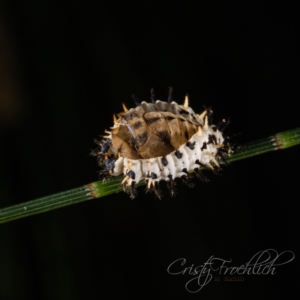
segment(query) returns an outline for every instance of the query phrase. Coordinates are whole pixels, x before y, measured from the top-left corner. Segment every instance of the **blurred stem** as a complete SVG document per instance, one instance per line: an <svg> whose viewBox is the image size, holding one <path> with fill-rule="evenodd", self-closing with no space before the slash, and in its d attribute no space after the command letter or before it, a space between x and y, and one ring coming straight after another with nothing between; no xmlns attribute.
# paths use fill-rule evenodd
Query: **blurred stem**
<svg viewBox="0 0 300 300"><path fill-rule="evenodd" d="M106 182L100 181L95 182L70 190L58 193L53 195L40 198L20 204L1 209L0 212L0 223L3 223L48 211L81 202L106 196L124 190L120 184L120 177L116 177ZM300 128L295 129L279 133L266 138L242 145L236 150L234 154L227 159L230 162L247 158L268 152L283 149L300 144ZM143 183L139 183L138 186L145 184Z"/></svg>

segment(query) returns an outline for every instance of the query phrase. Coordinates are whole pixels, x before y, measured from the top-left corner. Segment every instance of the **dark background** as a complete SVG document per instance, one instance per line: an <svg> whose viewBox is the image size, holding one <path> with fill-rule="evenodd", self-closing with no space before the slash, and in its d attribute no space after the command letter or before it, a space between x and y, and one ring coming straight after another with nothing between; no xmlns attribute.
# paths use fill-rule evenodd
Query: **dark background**
<svg viewBox="0 0 300 300"><path fill-rule="evenodd" d="M93 140L112 125L112 114L122 110L121 102L133 107L131 96L134 92L140 100L149 100L149 89L154 86L158 100L166 100L169 85L174 87L174 99L181 103L188 92L193 109L200 113L204 105L213 107L215 122L228 117L232 118L227 134L240 134L239 143L263 138L275 133L299 127L299 34L297 9L284 2L268 1L147 1L111 1L35 1L31 0L13 1L1 0L0 8L0 206L4 207L80 186L97 180L98 166L89 153L94 147ZM222 176L207 175L211 181L205 185L199 181L193 190L179 184L179 195L171 199L166 192L161 201L140 189L138 198L132 201L123 193L118 194L0 225L0 299L110 299L114 296L131 299L135 295L153 298L199 297L209 299L281 299L299 291L298 252L296 248L299 241L298 201L299 146L287 150L270 153L234 163L224 169ZM255 253L269 248L293 251L296 257L293 262L277 268L277 275L244 275L244 282L211 282L197 294L189 294L184 287L190 276L170 276L166 267L181 256L187 259L187 266L204 264L211 255L225 259L232 259L231 267L245 264Z"/></svg>

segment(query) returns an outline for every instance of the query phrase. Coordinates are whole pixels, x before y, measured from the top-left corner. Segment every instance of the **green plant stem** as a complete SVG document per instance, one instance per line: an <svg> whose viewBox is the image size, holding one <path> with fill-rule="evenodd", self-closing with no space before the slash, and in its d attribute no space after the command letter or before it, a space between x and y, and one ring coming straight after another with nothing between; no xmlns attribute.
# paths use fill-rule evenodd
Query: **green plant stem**
<svg viewBox="0 0 300 300"><path fill-rule="evenodd" d="M62 207L85 201L106 196L123 190L123 189L120 183L120 177L116 177L106 182L100 181L95 182L70 190L58 193L53 195L40 198L20 204L4 208L0 210L0 223L3 223L52 210ZM247 158L268 152L283 149L300 144L300 128L295 129L279 133L266 138L248 143L241 146L232 156L227 159L230 162ZM140 183L137 185L141 185L144 183Z"/></svg>
<svg viewBox="0 0 300 300"><path fill-rule="evenodd" d="M244 144L230 157L227 160L231 162L238 160L244 159L261 154L272 151L285 149L296 145L300 144L300 128L296 128L291 130L279 133L266 138Z"/></svg>

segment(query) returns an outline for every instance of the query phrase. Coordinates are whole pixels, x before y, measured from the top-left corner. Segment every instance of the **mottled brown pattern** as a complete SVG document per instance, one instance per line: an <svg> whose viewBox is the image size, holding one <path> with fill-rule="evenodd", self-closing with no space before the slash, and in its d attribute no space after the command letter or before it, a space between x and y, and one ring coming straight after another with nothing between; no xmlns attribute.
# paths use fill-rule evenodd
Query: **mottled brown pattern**
<svg viewBox="0 0 300 300"><path fill-rule="evenodd" d="M124 157L129 157L133 159L137 159L141 158L138 154L136 150L137 149L132 148L132 138L127 126L122 125L112 130L111 144L111 149L113 153L115 158L117 158L119 154Z"/></svg>
<svg viewBox="0 0 300 300"><path fill-rule="evenodd" d="M145 112L141 106L118 115L122 125L112 130L112 149L116 157L118 152L123 157L134 159L144 158L142 159L164 156L179 148L183 144L187 142L197 131L199 125L187 119L182 115L176 115L170 112L159 112L155 111Z"/></svg>

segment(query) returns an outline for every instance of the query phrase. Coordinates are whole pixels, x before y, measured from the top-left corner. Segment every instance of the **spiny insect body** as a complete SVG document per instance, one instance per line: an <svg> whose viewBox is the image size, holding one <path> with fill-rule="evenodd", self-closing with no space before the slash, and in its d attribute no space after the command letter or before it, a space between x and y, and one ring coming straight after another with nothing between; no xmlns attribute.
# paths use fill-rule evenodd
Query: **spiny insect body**
<svg viewBox="0 0 300 300"><path fill-rule="evenodd" d="M206 109L200 114L196 114L190 106L187 95L182 106L172 100L172 88L169 88L168 102L156 100L152 89L151 92L151 102L136 102L137 106L128 110L123 103L124 111L114 116L114 124L110 131L106 131L107 135L100 141L96 141L98 148L93 151L93 155L97 156L99 165L102 169L101 176L105 179L123 174L124 178L120 181L125 191L133 199L136 195L136 184L141 181L146 181L147 191L153 191L160 199L161 195L158 183L162 180L166 181L172 195L174 195L175 178L181 178L187 185L192 185L190 178L192 170L196 176L205 181L205 179L200 170L201 166L214 171L220 168L218 161L223 160L231 151L229 142L222 132L228 123L224 119L217 125L210 125L212 110Z"/></svg>

